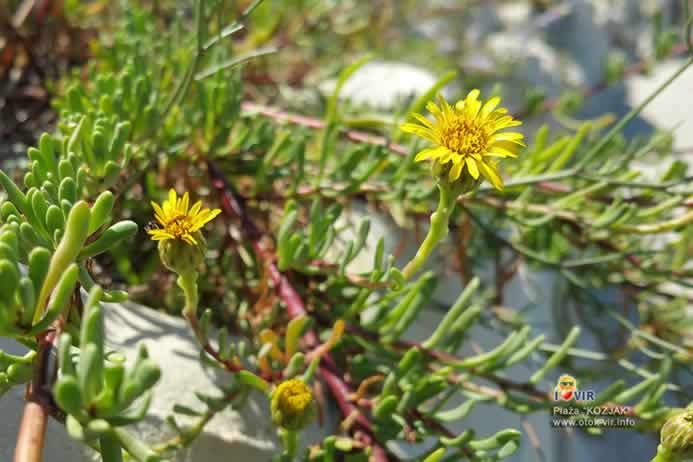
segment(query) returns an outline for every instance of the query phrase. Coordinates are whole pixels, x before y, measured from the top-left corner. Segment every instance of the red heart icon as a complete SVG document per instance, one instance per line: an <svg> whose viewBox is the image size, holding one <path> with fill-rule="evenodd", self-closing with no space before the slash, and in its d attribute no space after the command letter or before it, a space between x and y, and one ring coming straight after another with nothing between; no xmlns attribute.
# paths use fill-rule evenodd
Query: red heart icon
<svg viewBox="0 0 693 462"><path fill-rule="evenodd" d="M573 391L566 391L562 393L561 396L563 400L567 401L571 399L573 395Z"/></svg>

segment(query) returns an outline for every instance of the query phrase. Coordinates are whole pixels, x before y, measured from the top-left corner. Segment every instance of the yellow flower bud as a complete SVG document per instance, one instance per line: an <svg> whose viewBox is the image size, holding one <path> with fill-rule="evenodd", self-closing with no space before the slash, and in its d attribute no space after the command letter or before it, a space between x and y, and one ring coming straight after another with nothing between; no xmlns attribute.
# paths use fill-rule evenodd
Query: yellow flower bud
<svg viewBox="0 0 693 462"><path fill-rule="evenodd" d="M287 430L294 431L300 431L310 424L315 414L313 395L311 390L303 381L296 379L291 379L280 384L274 391L271 398L271 409L273 422L277 425Z"/></svg>
<svg viewBox="0 0 693 462"><path fill-rule="evenodd" d="M693 458L693 409L687 409L673 415L667 419L661 430L661 447L668 453L680 459Z"/></svg>

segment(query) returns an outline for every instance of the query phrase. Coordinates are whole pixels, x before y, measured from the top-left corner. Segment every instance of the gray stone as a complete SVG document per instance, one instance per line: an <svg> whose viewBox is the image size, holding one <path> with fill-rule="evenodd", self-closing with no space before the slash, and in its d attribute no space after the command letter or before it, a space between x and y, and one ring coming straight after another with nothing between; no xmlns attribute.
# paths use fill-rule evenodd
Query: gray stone
<svg viewBox="0 0 693 462"><path fill-rule="evenodd" d="M134 431L141 438L155 445L175 435L164 423L167 416L171 415L173 404L181 404L202 410L204 406L195 399L194 391L219 396L217 385L229 380L225 372L203 367L198 359L199 348L184 321L136 304L104 304L105 310L108 347L121 352L130 360L134 359L140 342L147 345L150 357L162 368L162 379L156 386L152 404L146 419ZM278 451L275 427L271 423L267 398L255 393L243 408L238 410L227 409L219 413L209 422L200 436L191 447L178 453L174 461L203 461L208 462L235 460L266 462ZM14 451L18 423L21 418L23 403L23 389L16 386L0 399L0 460L10 460ZM88 460L85 449L78 443L72 441L61 424L51 421L46 439L45 462L59 462ZM6 338L0 338L0 349L17 355L26 349ZM191 424L195 419L175 416L181 425ZM310 434L320 436L321 432L316 429Z"/></svg>
<svg viewBox="0 0 693 462"><path fill-rule="evenodd" d="M565 83L577 86L585 85L587 81L581 67L566 54L562 54L539 38L530 36L525 31L504 31L487 36L487 43L489 52L502 61L512 65L513 70L512 75L505 79L504 86L508 89L509 102L516 97L520 97L518 103L523 101L523 89L528 83L532 86L539 88L549 97L557 96Z"/></svg>
<svg viewBox="0 0 693 462"><path fill-rule="evenodd" d="M557 50L565 53L578 64L582 72L584 85L591 86L603 80L607 55L609 48L609 36L607 30L602 25L595 21L595 8L592 2L585 0L574 0L569 3L571 7L570 13L561 17L549 24L547 28L546 39L547 44Z"/></svg>
<svg viewBox="0 0 693 462"><path fill-rule="evenodd" d="M595 459L596 454L610 454L597 460L609 460L618 456L627 460L650 460L642 455L652 456L656 453L657 435L645 435L630 431L611 431L600 437L593 437L578 431L556 429L551 426L551 416L545 412L522 416L507 411L490 402L476 407L464 421L449 428L454 432L460 432L472 426L476 431L477 437L489 436L502 429L515 428L523 433L520 451L508 461L538 460L572 462ZM555 271L537 271L524 264L505 287L504 296L508 307L516 311L522 310L532 330L532 337L544 332L550 343L559 344L564 340L554 329L556 308L565 315L572 309L564 300L561 294L560 276ZM439 276L439 283L431 301L403 337L407 340L421 342L430 336L463 289L458 277L446 274L446 269L450 266L451 244L445 240L427 262L425 270L434 270ZM371 271L373 252L380 236L385 236L385 255L391 253L400 245L399 240L405 239L404 250L397 263L401 267L414 255L418 246L411 233L403 233L401 228L389 218L373 211L361 202L355 202L341 219L343 224L357 224L366 217L371 221L371 232L364 252L350 264L347 271L355 273ZM461 355L469 355L491 350L503 341L503 337L493 330L477 325L470 330ZM519 382L525 381L542 363L530 358L527 362L514 366L506 372L508 377ZM396 453L410 458L421 454L426 447L398 443L390 446ZM493 284L492 272L488 270L490 263L485 263L477 274L485 284ZM580 347L596 348L595 338L588 332L582 332ZM555 375L561 371L555 371L538 384L539 389L553 390ZM610 382L588 384L598 392L607 387ZM450 409L464 400L460 395L449 401ZM343 236L346 241L355 237L347 230ZM538 448L534 446L530 433L541 444ZM608 292L599 296L610 297Z"/></svg>
<svg viewBox="0 0 693 462"><path fill-rule="evenodd" d="M12 460L16 442L19 424L23 415L24 399L24 387L18 386L9 390L4 396L0 397L0 462L7 462ZM88 460L82 454L82 445L70 439L63 425L49 418L47 434L45 440L46 462L75 462ZM11 339L0 336L0 350L13 355L21 355L26 353L26 348Z"/></svg>
<svg viewBox="0 0 693 462"><path fill-rule="evenodd" d="M144 422L138 425L137 435L155 444L175 435L164 423L167 416L171 415L174 403L202 410L206 408L195 398L195 392L218 396L222 395L217 386L228 381L228 373L215 368L204 367L199 360L199 346L185 321L132 303L122 304L104 304L106 320L108 346L125 354L128 360L134 360L139 343L146 345L150 356L162 369L162 378L156 386L151 407ZM181 451L175 461L227 461L231 459L264 462L270 459L277 449L274 427L269 418L269 410L267 398L254 393L245 407L237 410L228 408L217 414L209 423L202 434L189 449ZM184 426L195 422L196 418L176 415L177 422Z"/></svg>

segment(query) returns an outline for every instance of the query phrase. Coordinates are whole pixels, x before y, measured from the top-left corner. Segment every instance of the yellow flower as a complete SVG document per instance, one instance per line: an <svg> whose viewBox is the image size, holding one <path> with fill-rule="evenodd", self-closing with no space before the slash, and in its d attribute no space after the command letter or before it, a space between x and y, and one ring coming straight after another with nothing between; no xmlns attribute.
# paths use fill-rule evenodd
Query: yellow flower
<svg viewBox="0 0 693 462"><path fill-rule="evenodd" d="M499 97L493 97L484 104L478 100L480 91L476 89L470 92L465 99L457 102L453 108L440 96L439 106L430 101L426 107L436 120L434 122L419 114L412 114L420 124L406 123L400 127L402 131L422 137L438 145L423 150L417 154L415 161L433 159L441 169L436 169L446 173L450 182L458 180L465 169L475 182L482 175L498 189L502 191L503 183L497 169L496 162L490 158L516 157L518 148L524 145L523 141L524 135L517 132L498 132L504 129L521 125L520 121L515 120L510 116L505 108L497 108L501 101Z"/></svg>
<svg viewBox="0 0 693 462"><path fill-rule="evenodd" d="M314 416L313 395L311 390L303 381L296 379L290 379L280 384L273 392L271 398L271 407L272 417L275 424L288 430L298 431L306 427L310 422Z"/></svg>
<svg viewBox="0 0 693 462"><path fill-rule="evenodd" d="M189 195L186 191L182 198L178 198L175 190L170 189L168 199L163 202L161 206L153 202L151 204L155 211L155 218L163 228L149 230L148 233L152 236L151 239L156 241L177 240L183 241L190 246L199 244L194 235L207 223L216 217L222 211L218 209L211 210L207 208L202 209L202 203L200 200L189 209Z"/></svg>

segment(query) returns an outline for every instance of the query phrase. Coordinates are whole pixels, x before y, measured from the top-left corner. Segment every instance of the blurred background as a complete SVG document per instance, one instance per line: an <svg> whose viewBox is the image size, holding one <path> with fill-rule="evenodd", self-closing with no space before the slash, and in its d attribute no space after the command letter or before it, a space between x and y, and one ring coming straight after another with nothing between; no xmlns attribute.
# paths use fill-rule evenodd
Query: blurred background
<svg viewBox="0 0 693 462"><path fill-rule="evenodd" d="M252 64L245 74L246 92L256 101L269 101L289 110L299 110L302 114L319 113L339 71L365 53L373 53L377 58L358 72L342 94L362 117L365 109L390 115L404 99L424 91L450 70L457 73L445 89L448 95L460 96L466 89L478 87L504 95L516 115L531 121L570 122L554 115L584 117L611 112L619 114L648 93L644 75L656 80L657 66L684 54L682 1L676 0L409 0L266 0L253 16L249 34L231 45L240 49L271 45L282 49L278 56L261 64ZM116 17L112 2L68 0L4 0L0 5L0 155L5 159L23 151L40 129L54 122L49 100L57 80L67 72L74 72L89 59L91 41L100 34L107 33ZM162 21L169 22L176 16L192 16L191 6L185 1L154 0ZM646 130L657 122L655 117L629 127L634 131ZM229 10L243 11L250 1L228 1Z"/></svg>

